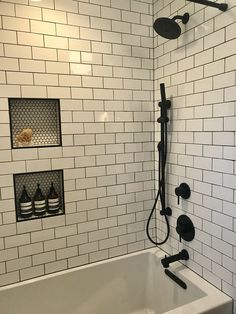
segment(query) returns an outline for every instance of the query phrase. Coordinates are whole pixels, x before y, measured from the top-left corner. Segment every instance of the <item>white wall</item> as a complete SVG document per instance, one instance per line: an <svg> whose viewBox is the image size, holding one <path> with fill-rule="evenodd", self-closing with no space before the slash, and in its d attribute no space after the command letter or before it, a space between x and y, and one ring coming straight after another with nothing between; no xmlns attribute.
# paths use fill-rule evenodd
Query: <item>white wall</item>
<svg viewBox="0 0 236 314"><path fill-rule="evenodd" d="M191 16L188 24L178 40L166 40L158 36L155 37L155 100L160 99L159 84L164 81L167 88L167 97L172 99L172 106L170 114L171 120L169 127L169 140L170 144L168 160L168 204L173 208L173 216L170 220L172 228L171 237L164 249L170 253L175 253L186 246L190 254L190 261L186 264L197 273L236 300L236 151L236 119L235 115L236 105L236 2L230 0L217 2L227 2L231 8L225 14L216 9L195 4L182 0L167 1L159 0L154 3L154 17L168 17L189 12ZM194 222L196 229L196 236L194 242L180 244L175 230L177 217L185 212ZM190 185L192 192L191 198L187 201L182 201L178 207L174 190L181 182L186 182ZM163 238L165 234L165 223L160 226L164 233L160 232L158 237ZM157 125L156 140L160 139Z"/></svg>
<svg viewBox="0 0 236 314"><path fill-rule="evenodd" d="M63 0L8 0L0 2L0 180L0 286L34 277L142 249L150 245L144 233L147 214L152 202L154 165L153 158L153 59L152 0L139 1L131 0L85 0L81 1ZM8 111L8 97L60 98L62 111L62 131L63 147L55 148L36 148L12 151L10 147L10 133ZM65 181L66 216L16 223L13 189L13 173L48 170L64 169Z"/></svg>

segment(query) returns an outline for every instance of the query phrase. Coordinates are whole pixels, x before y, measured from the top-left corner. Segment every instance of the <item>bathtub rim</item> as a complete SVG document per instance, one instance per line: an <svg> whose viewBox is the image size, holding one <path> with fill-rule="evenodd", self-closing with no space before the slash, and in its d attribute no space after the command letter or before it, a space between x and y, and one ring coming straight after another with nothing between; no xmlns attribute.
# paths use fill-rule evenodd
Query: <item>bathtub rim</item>
<svg viewBox="0 0 236 314"><path fill-rule="evenodd" d="M165 314L193 314L206 313L227 304L233 308L233 302L232 298L214 286L199 275L180 262L176 262L170 266L169 270L173 272L178 276L179 273L184 281L185 278L198 288L206 295L196 300L169 311L162 313ZM166 253L158 247L146 249L132 253L110 258L108 259L79 266L49 274L44 275L30 279L0 287L0 292L41 281L59 276L64 275L93 267L104 264L111 263L115 261L126 259L131 257L146 254L151 254L159 260L164 257ZM178 287L176 283L177 289ZM164 267L163 270L164 273Z"/></svg>

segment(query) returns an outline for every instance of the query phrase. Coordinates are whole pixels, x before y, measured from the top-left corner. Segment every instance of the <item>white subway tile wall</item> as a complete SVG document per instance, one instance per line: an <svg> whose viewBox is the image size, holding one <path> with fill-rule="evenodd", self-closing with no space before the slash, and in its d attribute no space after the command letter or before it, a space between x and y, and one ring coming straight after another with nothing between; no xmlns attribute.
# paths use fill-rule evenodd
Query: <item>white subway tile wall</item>
<svg viewBox="0 0 236 314"><path fill-rule="evenodd" d="M163 249L172 254L184 247L188 249L191 257L188 266L236 300L236 185L235 138L236 82L236 8L234 0L221 1L229 3L230 10L224 13L215 9L179 0L164 1L160 0L44 0L39 2L31 0L0 0L0 236L0 286L16 282L142 249L150 246L145 234L145 225L153 200L154 178L154 130L155 142L159 140L159 126L155 124L153 105L153 78L155 83L155 109L160 98L159 85L163 81L166 85L167 97L172 99L171 124L169 128L168 185L168 204L173 208L173 215L170 219L172 236ZM63 148L38 148L11 151L8 109L8 97L61 98L62 134ZM43 220L31 221L16 224L13 189L13 173L58 169L64 169L65 185L66 215ZM170 41L153 34L153 17L168 16L189 12L191 16L179 39ZM177 216L186 212L196 225L196 239L190 243L179 243L175 228ZM181 202L179 207L173 190L180 182L187 182L192 190L191 199ZM158 237L163 238L166 231L163 221L158 220Z"/></svg>
<svg viewBox="0 0 236 314"><path fill-rule="evenodd" d="M236 121L235 117L236 109L236 5L234 0L216 1L229 3L229 10L223 13L216 9L184 1L175 0L169 1L154 0L154 17L167 17L190 12L190 21L185 27L181 24L182 34L177 40L169 41L155 34L154 45L154 52L155 100L159 101L160 97L159 84L165 82L167 97L172 100L172 107L170 113L171 121L169 127L169 151L167 172L168 184L168 205L173 209L173 215L170 219L171 227L171 238L163 248L172 255L186 246L190 254L190 261L186 264L201 276L231 296L235 301L235 314L236 312L236 235L235 231L236 203L236 149ZM196 236L192 243L180 243L175 229L177 217L181 214L187 214L194 222L196 229ZM181 200L178 207L174 189L183 181L190 185L192 192L191 198L187 201ZM164 224L158 220L158 237L163 238L166 231ZM156 124L156 141L160 140L159 127ZM156 112L157 118L160 113Z"/></svg>
<svg viewBox="0 0 236 314"><path fill-rule="evenodd" d="M154 144L153 140L154 122L153 97L153 1L109 0L74 1L70 0L44 0L39 2L31 0L0 0L0 176L0 285L8 284L139 250L151 246L145 235L145 225L152 203L154 187ZM59 98L61 102L62 134L63 147L51 148L37 148L11 151L8 109L8 97ZM65 180L65 203L66 216L16 223L13 187L13 173L19 173L63 168Z"/></svg>

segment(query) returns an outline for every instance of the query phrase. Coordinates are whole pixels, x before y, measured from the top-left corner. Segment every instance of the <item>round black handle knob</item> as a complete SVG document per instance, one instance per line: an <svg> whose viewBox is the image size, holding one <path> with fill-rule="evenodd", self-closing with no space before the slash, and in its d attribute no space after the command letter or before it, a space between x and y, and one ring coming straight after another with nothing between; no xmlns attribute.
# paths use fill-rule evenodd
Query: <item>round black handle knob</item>
<svg viewBox="0 0 236 314"><path fill-rule="evenodd" d="M179 198L182 197L184 199L188 199L191 195L191 191L189 185L185 183L181 183L180 186L175 189L175 193L178 198L178 205L179 203Z"/></svg>
<svg viewBox="0 0 236 314"><path fill-rule="evenodd" d="M179 235L182 235L189 231L190 231L189 226L190 225L185 224L187 225L181 224L177 224L176 230Z"/></svg>
<svg viewBox="0 0 236 314"><path fill-rule="evenodd" d="M193 240L195 236L195 229L193 224L191 220L188 216L185 215L181 215L177 220L176 232L179 234L180 238L180 243L182 238L184 240L189 242Z"/></svg>

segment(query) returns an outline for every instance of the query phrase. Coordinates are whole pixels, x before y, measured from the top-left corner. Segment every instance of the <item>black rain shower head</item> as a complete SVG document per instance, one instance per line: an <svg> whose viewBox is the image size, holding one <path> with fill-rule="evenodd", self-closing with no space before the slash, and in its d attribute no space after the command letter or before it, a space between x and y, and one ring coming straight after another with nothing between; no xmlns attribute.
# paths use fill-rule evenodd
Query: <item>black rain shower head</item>
<svg viewBox="0 0 236 314"><path fill-rule="evenodd" d="M228 5L225 3L218 3L206 0L188 0L188 1L196 3L201 4L212 7L217 8L222 11L226 11L228 9Z"/></svg>
<svg viewBox="0 0 236 314"><path fill-rule="evenodd" d="M189 15L190 14L186 13L182 16L178 15L172 18L173 19L167 18L157 18L153 25L155 31L161 36L168 39L177 39L181 34L181 29L179 25L176 21L178 19L182 20L182 23L186 25L189 20Z"/></svg>

